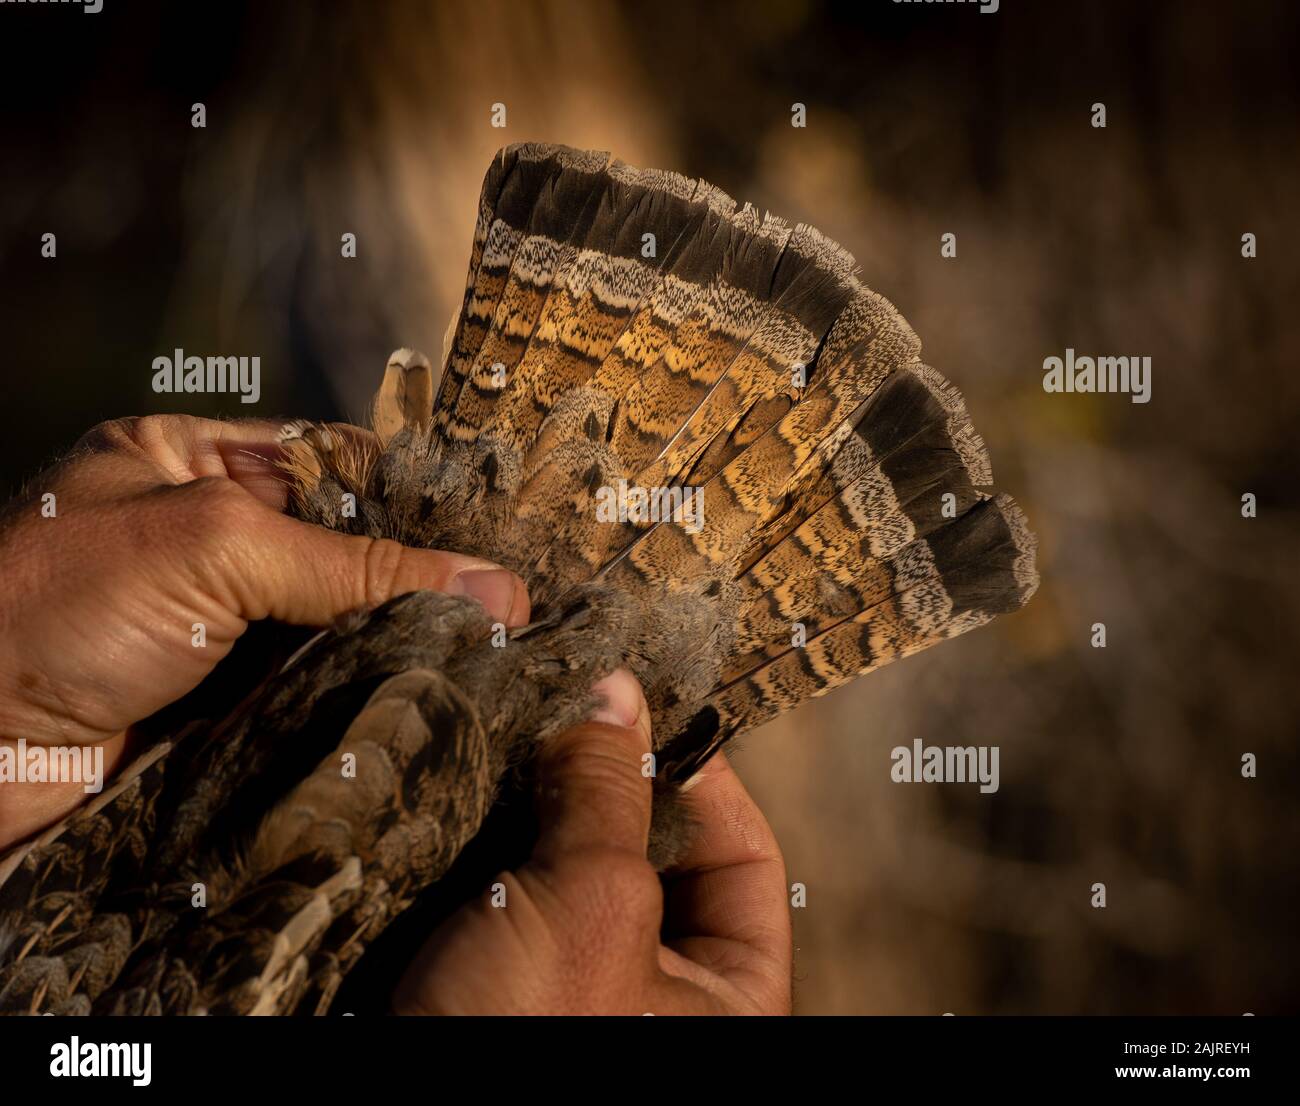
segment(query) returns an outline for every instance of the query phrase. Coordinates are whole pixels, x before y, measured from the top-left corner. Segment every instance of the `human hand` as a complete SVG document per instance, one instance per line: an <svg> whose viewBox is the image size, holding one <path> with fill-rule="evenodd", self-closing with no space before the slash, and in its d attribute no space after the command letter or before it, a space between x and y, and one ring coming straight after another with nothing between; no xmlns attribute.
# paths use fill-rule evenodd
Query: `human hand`
<svg viewBox="0 0 1300 1106"><path fill-rule="evenodd" d="M445 552L409 549L391 541L337 534L284 516L287 489L277 470L279 423L259 420L219 422L180 415L110 421L91 430L68 459L34 481L28 497L6 507L0 530L0 742L57 745L103 744L106 777L124 752L126 729L195 688L254 620L271 617L297 625L324 626L346 611L420 588L468 595L482 601L492 617L514 627L528 622L527 590L516 576L487 561ZM82 783L7 783L0 787L0 849L63 816L85 799ZM42 496L54 494L54 517L42 515ZM203 623L207 644L196 648L194 623Z"/></svg>
<svg viewBox="0 0 1300 1106"><path fill-rule="evenodd" d="M689 854L663 884L645 857L651 816L651 781L641 774L642 756L650 751L650 720L641 689L629 672L619 670L596 687L609 705L589 721L557 737L543 752L539 766L540 837L531 860L515 872L499 875L505 905L488 892L452 916L430 937L398 986L393 1007L398 1014L785 1014L790 1012L792 943L783 858L769 826L720 752L707 763L689 792L700 824Z"/></svg>

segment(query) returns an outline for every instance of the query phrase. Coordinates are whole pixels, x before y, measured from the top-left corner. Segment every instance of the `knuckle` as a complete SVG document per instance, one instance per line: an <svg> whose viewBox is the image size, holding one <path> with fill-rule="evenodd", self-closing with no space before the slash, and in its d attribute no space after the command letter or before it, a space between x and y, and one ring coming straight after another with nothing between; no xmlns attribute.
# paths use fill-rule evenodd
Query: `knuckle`
<svg viewBox="0 0 1300 1106"><path fill-rule="evenodd" d="M626 788L635 793L648 784L640 772L640 741L635 731L599 723L585 722L568 731L546 759L551 775L599 788L619 792Z"/></svg>
<svg viewBox="0 0 1300 1106"><path fill-rule="evenodd" d="M569 744L551 754L545 766L545 778L549 782L601 797L602 804L637 809L650 804L650 782L641 773L635 735L611 731L601 734L597 742L580 733L577 744Z"/></svg>
<svg viewBox="0 0 1300 1106"><path fill-rule="evenodd" d="M626 910L636 914L643 913L646 906L658 905L661 895L661 886L653 868L645 858L621 851L605 851L600 860L601 871L600 882L610 903L620 910Z"/></svg>
<svg viewBox="0 0 1300 1106"><path fill-rule="evenodd" d="M78 440L75 447L77 452L100 452L127 449L131 449L136 446L134 435L136 423L140 421L140 417L124 417L104 421L95 425Z"/></svg>
<svg viewBox="0 0 1300 1106"><path fill-rule="evenodd" d="M584 904L584 912L595 929L607 929L624 926L634 930L637 922L655 917L662 904L662 889L655 871L646 859L625 850L597 847L589 847L571 857L572 868L569 874L578 900Z"/></svg>
<svg viewBox="0 0 1300 1106"><path fill-rule="evenodd" d="M124 420L128 425L124 428L131 442L147 452L152 452L158 444L166 439L169 430L177 425L178 416L147 415Z"/></svg>
<svg viewBox="0 0 1300 1106"><path fill-rule="evenodd" d="M369 606L379 605L391 597L401 568L404 551L399 543L389 538L368 539L362 555L364 578L364 602Z"/></svg>
<svg viewBox="0 0 1300 1106"><path fill-rule="evenodd" d="M141 454L157 461L167 461L176 451L177 445L193 435L193 425L201 421L192 416L175 414L150 414L152 415L123 417L99 423L79 439L76 452L113 452L137 455Z"/></svg>

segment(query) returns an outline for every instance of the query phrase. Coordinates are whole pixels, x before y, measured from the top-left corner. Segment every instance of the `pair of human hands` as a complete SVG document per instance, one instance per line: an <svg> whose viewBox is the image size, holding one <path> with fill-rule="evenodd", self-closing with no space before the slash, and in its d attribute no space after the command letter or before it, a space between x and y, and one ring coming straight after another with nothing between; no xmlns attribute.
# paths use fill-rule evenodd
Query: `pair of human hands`
<svg viewBox="0 0 1300 1106"><path fill-rule="evenodd" d="M4 511L0 532L0 742L102 746L108 776L126 755L130 727L195 688L253 621L270 617L294 625L323 626L348 611L421 588L472 596L507 627L529 619L528 591L517 577L489 561L324 530L285 516L286 487L277 470L280 424L264 421L217 422L178 416L154 416L102 424ZM500 877L506 905L487 892L433 932L397 987L393 1004L398 1013L784 1013L790 1006L791 938L783 860L771 830L721 753L709 762L690 790L699 823L695 843L678 868L661 880L646 859L652 788L640 768L650 744L650 720L641 689L630 673L620 670L596 686L605 708L548 744L539 763L539 840L528 863ZM0 849L64 817L85 798L81 783L0 783ZM206 647L192 646L193 623L204 623Z"/></svg>

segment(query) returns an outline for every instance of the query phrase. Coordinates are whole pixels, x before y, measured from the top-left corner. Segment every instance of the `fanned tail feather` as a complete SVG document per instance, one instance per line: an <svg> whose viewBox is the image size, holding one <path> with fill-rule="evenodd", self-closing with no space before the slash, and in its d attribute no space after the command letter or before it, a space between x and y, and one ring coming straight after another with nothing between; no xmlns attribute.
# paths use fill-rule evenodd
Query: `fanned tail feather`
<svg viewBox="0 0 1300 1106"><path fill-rule="evenodd" d="M920 341L889 302L860 283L851 254L813 229L742 207L714 187L673 174L633 169L603 154L527 144L502 151L485 180L464 308L452 342L431 450L460 459L461 472L486 471L486 490L472 493L483 520L464 547L521 571L543 610L583 582L597 578L654 604L677 592L715 600L717 624L694 655L712 671L712 690L686 715L686 703L654 704L677 762L697 763L699 751L870 669L971 628L1026 602L1035 587L1033 539L1013 502L989 494L992 466L955 387L920 359ZM676 517L601 518L597 500L621 482L654 493L702 489L704 509L696 527ZM652 657L631 659L651 688L671 684ZM506 383L489 387L491 364L506 364ZM455 540L446 526L429 536Z"/></svg>
<svg viewBox="0 0 1300 1106"><path fill-rule="evenodd" d="M499 649L477 604L425 591L401 597L313 638L219 723L196 723L176 736L184 756L158 745L89 805L0 861L0 1012L322 1012L370 939L444 872L477 829L503 777L553 732L589 714L591 682L625 662L645 684L658 750L657 818L681 784L727 739L856 677L1019 608L1036 590L1034 537L1011 498L990 492L991 463L955 388L920 359L920 341L890 303L858 282L852 256L813 229L762 214L701 180L627 166L604 153L533 144L504 148L484 178L463 301L437 369L410 349L392 355L372 410L373 438L348 427L293 425L285 437L292 510L330 528L487 557L524 575L536 619ZM675 510L608 516L609 492L625 485ZM367 764L363 785L340 779L340 751ZM196 882L211 892L205 911L188 902Z"/></svg>

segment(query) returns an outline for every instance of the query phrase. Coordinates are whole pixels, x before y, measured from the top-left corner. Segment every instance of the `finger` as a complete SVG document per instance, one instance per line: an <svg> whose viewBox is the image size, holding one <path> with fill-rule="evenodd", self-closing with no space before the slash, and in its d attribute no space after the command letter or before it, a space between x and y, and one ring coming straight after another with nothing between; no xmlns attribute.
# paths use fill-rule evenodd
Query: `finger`
<svg viewBox="0 0 1300 1106"><path fill-rule="evenodd" d="M719 751L710 758L699 772L685 787L692 811L698 822L697 830L676 871L683 874L754 861L783 861L779 845L766 819L730 764L725 752Z"/></svg>
<svg viewBox="0 0 1300 1106"><path fill-rule="evenodd" d="M726 975L740 971L759 972L768 986L789 988L792 948L784 861L771 828L722 753L714 755L690 787L691 806L699 824L691 847L669 882L665 915L665 937L668 944L679 952Z"/></svg>
<svg viewBox="0 0 1300 1106"><path fill-rule="evenodd" d="M235 482L268 505L282 510L287 500L287 484L277 465L284 455L281 439L285 424L277 420L259 419L221 421L180 415L160 415L112 420L98 425L81 438L62 473L73 484L124 492L145 490L160 483L181 484L206 477L224 477ZM358 436L368 433L352 427Z"/></svg>
<svg viewBox="0 0 1300 1106"><path fill-rule="evenodd" d="M413 549L390 540L340 534L274 513L222 480L195 483L177 492L214 501L196 507L204 518L194 527L206 540L183 543L190 569L202 589L246 621L270 617L297 625L323 626L349 610L378 605L399 594L425 589L472 597L482 603L491 618L512 627L526 624L530 615L528 593L520 578L490 561L449 552Z"/></svg>
<svg viewBox="0 0 1300 1106"><path fill-rule="evenodd" d="M111 470L124 485L148 486L159 481L178 485L206 477L224 477L237 483L269 506L281 511L287 502L288 482L279 464L286 458L283 442L287 424L277 419L216 420L182 415L159 415L115 420L97 426L77 443L82 466ZM329 423L325 426L356 445L378 449L378 441L370 431L343 423ZM121 461L136 462L124 470Z"/></svg>
<svg viewBox="0 0 1300 1106"><path fill-rule="evenodd" d="M639 684L629 671L619 669L592 689L605 699L605 706L589 721L572 728L551 741L539 757L539 817L542 829L533 859L546 863L569 851L589 849L614 850L645 859L651 812L652 781L643 772L644 759L650 752L649 713Z"/></svg>

